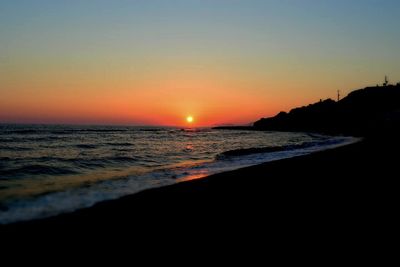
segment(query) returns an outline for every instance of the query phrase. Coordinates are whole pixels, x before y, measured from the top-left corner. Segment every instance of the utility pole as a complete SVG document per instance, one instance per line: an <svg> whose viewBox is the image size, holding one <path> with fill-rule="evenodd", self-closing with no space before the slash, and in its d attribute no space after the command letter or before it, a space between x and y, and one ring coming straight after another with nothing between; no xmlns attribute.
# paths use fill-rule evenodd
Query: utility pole
<svg viewBox="0 0 400 267"><path fill-rule="evenodd" d="M337 90L337 100L339 103L340 97L340 90Z"/></svg>
<svg viewBox="0 0 400 267"><path fill-rule="evenodd" d="M387 86L388 84L388 79L386 75L385 76L385 80L383 86Z"/></svg>

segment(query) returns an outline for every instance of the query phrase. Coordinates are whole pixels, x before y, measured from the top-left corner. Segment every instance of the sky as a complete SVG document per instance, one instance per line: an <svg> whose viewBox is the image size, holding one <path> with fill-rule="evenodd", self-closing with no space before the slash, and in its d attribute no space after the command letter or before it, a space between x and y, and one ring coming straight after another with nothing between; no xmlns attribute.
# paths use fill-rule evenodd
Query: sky
<svg viewBox="0 0 400 267"><path fill-rule="evenodd" d="M94 0L90 1L64 0L0 0L0 122L7 123L127 124L132 125L185 125L187 116L193 116L193 126L207 126L225 124L246 124L263 117L272 116L279 112L328 98L336 98L337 89L344 96L352 90L382 83L386 74L392 83L400 82L400 0L263 0Z"/></svg>

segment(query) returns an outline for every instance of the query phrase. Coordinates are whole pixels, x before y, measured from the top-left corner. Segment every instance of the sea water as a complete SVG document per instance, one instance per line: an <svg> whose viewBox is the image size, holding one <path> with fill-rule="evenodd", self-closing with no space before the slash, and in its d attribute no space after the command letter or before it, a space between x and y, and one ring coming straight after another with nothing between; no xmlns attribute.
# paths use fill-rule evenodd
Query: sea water
<svg viewBox="0 0 400 267"><path fill-rule="evenodd" d="M335 137L304 133L237 130L217 130L209 128L186 129L166 127L89 126L43 125L14 125L2 124L0 128L0 224L46 217L90 206L101 201L113 199L147 189L203 177L208 175L275 160L302 155L354 142L354 137Z"/></svg>

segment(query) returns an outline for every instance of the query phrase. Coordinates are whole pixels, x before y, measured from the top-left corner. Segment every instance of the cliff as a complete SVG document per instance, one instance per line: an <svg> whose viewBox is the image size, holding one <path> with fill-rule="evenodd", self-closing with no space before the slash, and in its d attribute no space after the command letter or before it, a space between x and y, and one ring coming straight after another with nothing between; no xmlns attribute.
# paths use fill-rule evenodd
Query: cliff
<svg viewBox="0 0 400 267"><path fill-rule="evenodd" d="M253 126L255 130L299 131L316 132L331 134L345 134L362 136L379 133L381 130L386 132L400 129L400 85L383 86L369 87L351 92L348 96L337 102L333 100L329 99L305 106L293 109L289 113L281 112L275 116L270 118L263 118L255 122Z"/></svg>

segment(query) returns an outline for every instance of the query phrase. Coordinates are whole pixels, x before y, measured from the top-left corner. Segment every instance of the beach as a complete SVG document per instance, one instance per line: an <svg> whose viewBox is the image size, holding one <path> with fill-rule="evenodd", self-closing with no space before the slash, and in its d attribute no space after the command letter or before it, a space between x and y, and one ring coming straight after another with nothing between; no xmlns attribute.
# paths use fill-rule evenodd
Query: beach
<svg viewBox="0 0 400 267"><path fill-rule="evenodd" d="M230 233L228 229L236 229L232 234L245 234L266 233L277 236L300 235L320 235L325 238L338 238L346 233L347 237L370 238L372 233L377 233L374 228L391 222L395 213L397 158L392 155L400 146L390 138L385 139L369 139L353 144L308 155L270 162L233 171L217 174L201 179L184 182L164 187L147 190L115 200L102 202L92 207L49 218L1 226L3 232L33 231L54 229L85 230L101 229L106 231L128 229L139 234L184 231L194 234L196 227L220 229L226 234ZM382 234L389 228L382 228Z"/></svg>

